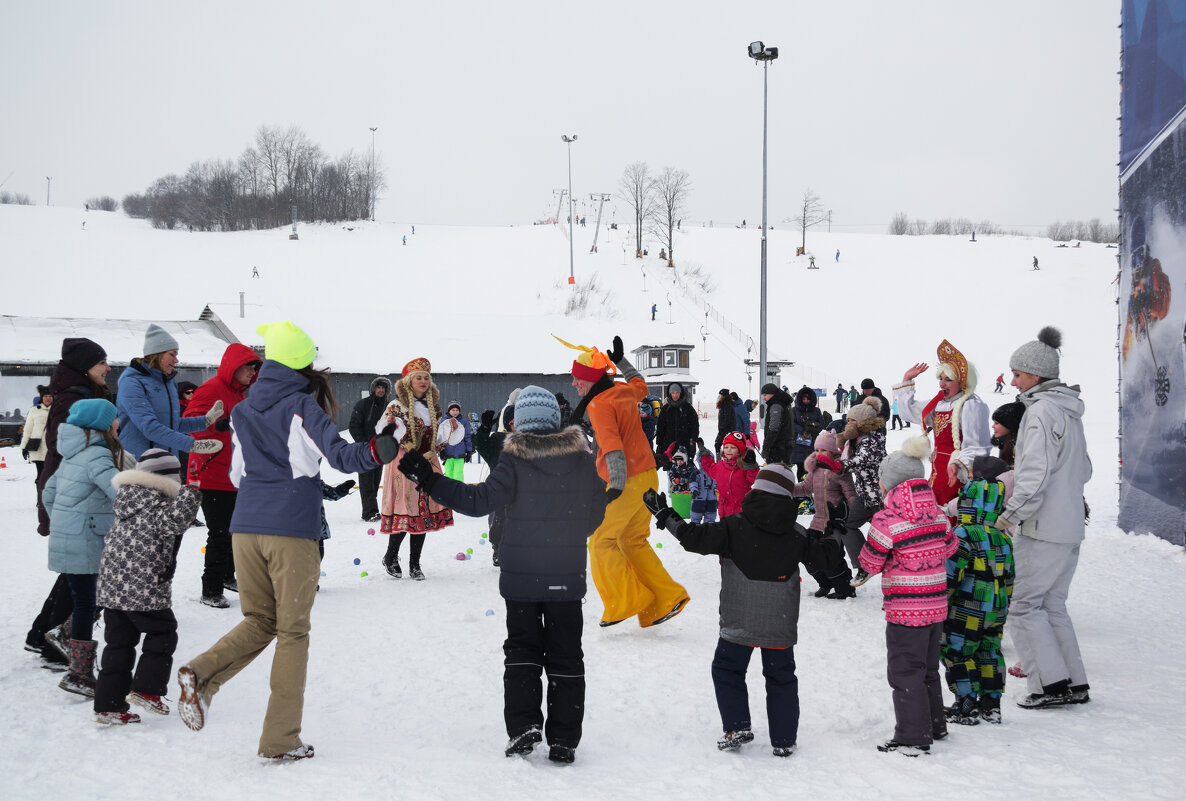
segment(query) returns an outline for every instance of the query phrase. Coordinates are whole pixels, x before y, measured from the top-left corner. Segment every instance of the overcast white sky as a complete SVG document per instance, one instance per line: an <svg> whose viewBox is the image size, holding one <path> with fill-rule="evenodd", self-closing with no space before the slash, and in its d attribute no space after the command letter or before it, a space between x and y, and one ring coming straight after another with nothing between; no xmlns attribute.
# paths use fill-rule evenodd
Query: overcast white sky
<svg viewBox="0 0 1186 801"><path fill-rule="evenodd" d="M89 197L141 192L155 179L201 160L238 157L261 124L300 127L333 158L350 149L369 155L372 125L389 186L377 205L379 219L428 223L523 224L555 213L552 190L567 185L565 133L580 136L572 148L574 197L616 191L622 168L633 160L687 169L694 184L685 220L729 224L760 220L762 74L744 50L753 39L781 49L770 70L770 223L790 217L808 186L833 210L834 231L882 230L897 210L922 218L958 216L1039 230L1056 219L1115 218L1119 106L1120 0L997 0L991 4L928 0L864 0L760 3L650 0L586 2L395 2L212 0L201 2L0 2L0 184L43 204L50 175L52 205L80 206Z"/></svg>

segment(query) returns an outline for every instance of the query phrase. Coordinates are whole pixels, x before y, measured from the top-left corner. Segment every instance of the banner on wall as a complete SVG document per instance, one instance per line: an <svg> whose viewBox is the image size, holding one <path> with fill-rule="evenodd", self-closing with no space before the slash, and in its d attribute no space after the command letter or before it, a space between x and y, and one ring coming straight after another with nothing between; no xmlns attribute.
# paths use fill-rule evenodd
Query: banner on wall
<svg viewBox="0 0 1186 801"><path fill-rule="evenodd" d="M1121 229L1119 286L1121 479L1118 524L1128 532L1151 532L1179 545L1186 545L1186 4L1172 0L1124 0L1122 11L1123 51L1121 107Z"/></svg>

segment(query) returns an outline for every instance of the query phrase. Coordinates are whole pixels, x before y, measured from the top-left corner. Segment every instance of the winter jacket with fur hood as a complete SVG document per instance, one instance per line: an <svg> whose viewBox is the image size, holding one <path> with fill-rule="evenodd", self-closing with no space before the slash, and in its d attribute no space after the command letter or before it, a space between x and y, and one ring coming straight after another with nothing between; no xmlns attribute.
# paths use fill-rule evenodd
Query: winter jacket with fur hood
<svg viewBox="0 0 1186 801"><path fill-rule="evenodd" d="M766 406L761 455L766 462L781 462L789 465L795 437L795 427L791 411L792 400L789 394L770 383L762 387L762 393L773 395Z"/></svg>
<svg viewBox="0 0 1186 801"><path fill-rule="evenodd" d="M355 442L365 442L375 435L375 427L391 399L392 393L392 382L384 376L378 376L370 382L368 396L359 400L354 406L348 427L351 435ZM386 389L384 395L381 399L375 394L378 386L382 386Z"/></svg>
<svg viewBox="0 0 1186 801"><path fill-rule="evenodd" d="M229 531L313 539L320 539L322 498L319 465L323 458L338 471L346 473L364 472L379 466L367 443L351 443L342 438L335 424L310 394L310 380L296 371L274 360L264 360L250 395L236 406L231 416L233 451L230 479L239 491Z"/></svg>
<svg viewBox="0 0 1186 801"><path fill-rule="evenodd" d="M669 388L665 403L660 412L656 432L656 447L659 452L664 452L673 443L678 447L683 447L691 453L699 436L699 415L689 401L688 395L680 384L672 383ZM671 392L677 389L681 392L678 401L672 400Z"/></svg>
<svg viewBox="0 0 1186 801"><path fill-rule="evenodd" d="M98 574L105 534L114 522L113 504L117 493L111 482L120 470L114 465L112 453L101 433L64 422L59 428L58 448L63 458L57 470L47 483L43 492L43 503L50 515L48 567L52 571L71 574Z"/></svg>
<svg viewBox="0 0 1186 801"><path fill-rule="evenodd" d="M604 486L579 426L573 426L553 434L517 432L508 435L498 463L485 481L474 486L438 475L430 494L436 502L468 516L483 516L499 509L502 520L499 545L500 593L507 600L523 602L557 602L582 600L586 593L587 540L603 521L607 500Z"/></svg>
<svg viewBox="0 0 1186 801"><path fill-rule="evenodd" d="M175 541L190 525L200 505L201 493L192 486L182 486L175 480L159 474L134 469L119 473L111 480L118 493L114 504L115 522L107 534L99 571L97 605L104 608L142 612L171 608Z"/></svg>
<svg viewBox="0 0 1186 801"><path fill-rule="evenodd" d="M222 400L224 416L229 416L237 404L245 398L248 389L255 380L254 375L248 385L242 385L234 380L235 371L248 364L261 361L259 356L250 348L239 343L232 343L226 348L215 376L205 382L196 389L184 413L185 417L204 417L217 401ZM189 482L203 489L226 491L234 491L234 487L229 478L232 452L230 431L219 431L212 427L195 433L193 439L217 439L223 443L223 450L211 455L192 455L189 460Z"/></svg>
<svg viewBox="0 0 1186 801"><path fill-rule="evenodd" d="M866 543L859 556L860 567L871 575L882 573L883 608L888 623L918 627L944 621L948 613L946 560L958 549L958 541L946 516L938 506L932 489L925 479L910 479L891 489L885 500L885 508L873 516Z"/></svg>
<svg viewBox="0 0 1186 801"><path fill-rule="evenodd" d="M821 460L819 453L814 453L806 458L804 465L806 475L803 481L795 485L793 493L796 497L812 497L815 505L815 514L808 528L821 533L825 531L829 520L829 504L835 506L843 499L851 508L857 497L852 477L843 472L842 465L830 457Z"/></svg>
<svg viewBox="0 0 1186 801"><path fill-rule="evenodd" d="M176 371L167 376L159 369L150 367L144 361L133 361L119 377L116 401L120 421L119 439L128 454L140 454L153 447L166 449L175 455L188 452L194 440L189 434L206 429L206 421L201 417L182 418L175 381Z"/></svg>
<svg viewBox="0 0 1186 801"><path fill-rule="evenodd" d="M815 438L822 430L824 422L823 416L818 404L818 397L813 389L803 386L796 394L791 412L795 428L795 438L792 446L790 460L794 464L802 463L813 452Z"/></svg>
<svg viewBox="0 0 1186 801"><path fill-rule="evenodd" d="M693 524L673 516L668 519L667 528L688 552L721 555L720 636L727 641L755 647L786 648L796 644L800 588L798 569L800 563L827 570L843 559L840 545L832 539L810 539L796 522L797 502L786 496L754 490L744 497L740 514L724 517L717 523Z"/></svg>
<svg viewBox="0 0 1186 801"><path fill-rule="evenodd" d="M1019 534L1040 540L1068 544L1081 543L1085 535L1083 488L1092 475L1092 466L1087 450L1082 421L1084 406L1077 386L1072 387L1055 380L1040 383L1020 395L1019 400L1027 407L1017 434L1012 492L999 523L1004 527L1020 524Z"/></svg>

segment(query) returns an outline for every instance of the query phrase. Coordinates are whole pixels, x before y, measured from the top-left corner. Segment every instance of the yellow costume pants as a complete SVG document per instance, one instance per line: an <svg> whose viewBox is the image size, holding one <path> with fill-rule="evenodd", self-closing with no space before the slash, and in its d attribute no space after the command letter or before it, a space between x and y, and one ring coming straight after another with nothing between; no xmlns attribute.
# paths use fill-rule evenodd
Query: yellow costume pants
<svg viewBox="0 0 1186 801"><path fill-rule="evenodd" d="M641 626L648 627L673 610L676 605L689 600L688 591L670 577L648 540L652 517L642 501L642 495L648 489L657 489L657 472L653 469L628 478L623 493L607 507L603 522L589 540L592 578L605 606L603 621L612 623L637 615Z"/></svg>

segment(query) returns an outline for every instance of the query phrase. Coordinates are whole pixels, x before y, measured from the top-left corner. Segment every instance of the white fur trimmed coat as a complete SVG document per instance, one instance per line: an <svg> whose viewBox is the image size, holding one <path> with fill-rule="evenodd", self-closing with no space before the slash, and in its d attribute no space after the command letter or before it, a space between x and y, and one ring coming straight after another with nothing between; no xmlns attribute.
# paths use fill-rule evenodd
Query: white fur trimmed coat
<svg viewBox="0 0 1186 801"><path fill-rule="evenodd" d="M202 499L199 491L165 476L141 470L129 470L120 473L111 480L118 493L114 504L115 522L107 534L100 565L97 598L97 606L126 611L151 611L171 608L175 539L185 531L193 520Z"/></svg>

